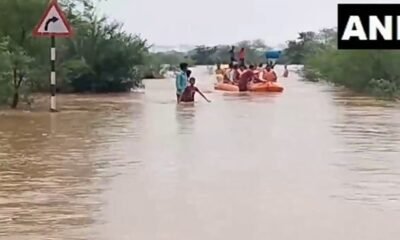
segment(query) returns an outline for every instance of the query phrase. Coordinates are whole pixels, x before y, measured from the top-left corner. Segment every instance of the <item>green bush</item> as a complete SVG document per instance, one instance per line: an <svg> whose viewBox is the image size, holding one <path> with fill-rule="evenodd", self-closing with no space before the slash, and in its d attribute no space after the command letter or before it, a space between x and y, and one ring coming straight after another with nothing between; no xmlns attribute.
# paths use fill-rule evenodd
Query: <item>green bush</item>
<svg viewBox="0 0 400 240"><path fill-rule="evenodd" d="M375 96L380 98L393 99L397 96L399 96L399 87L396 83L383 79L371 79L368 84L368 88L367 89L369 93Z"/></svg>
<svg viewBox="0 0 400 240"><path fill-rule="evenodd" d="M142 70L149 62L149 46L146 40L138 36L124 32L120 23L111 21L104 17L99 17L95 11L94 0L64 0L60 2L65 9L69 20L74 27L75 34L73 38L67 39L57 39L57 59L56 63L57 77L57 90L63 92L115 92L128 91L132 86L141 85ZM50 70L49 61L49 39L38 39L31 37L30 32L46 7L47 1L39 0L1 0L0 5L0 15L8 21L0 22L0 103L11 102L13 107L17 105L20 97L27 98L30 91L48 91Z"/></svg>
<svg viewBox="0 0 400 240"><path fill-rule="evenodd" d="M400 81L400 52L392 50L338 50L336 46L336 31L326 29L315 34L307 33L298 38L301 40L297 42L292 41L285 53L290 53L286 56L292 56L295 61L300 61L305 64L302 74L305 79L313 81L325 80L338 85L344 86L354 91L358 92L371 94L378 97L392 98L399 95Z"/></svg>

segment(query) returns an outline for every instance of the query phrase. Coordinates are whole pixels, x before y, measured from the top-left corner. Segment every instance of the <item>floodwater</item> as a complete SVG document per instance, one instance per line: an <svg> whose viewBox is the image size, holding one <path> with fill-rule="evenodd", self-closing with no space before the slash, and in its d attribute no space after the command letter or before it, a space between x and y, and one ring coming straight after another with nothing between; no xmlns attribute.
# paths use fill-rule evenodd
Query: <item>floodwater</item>
<svg viewBox="0 0 400 240"><path fill-rule="evenodd" d="M280 80L286 89L282 94L245 94L213 92L212 79L205 68L197 68L193 71L198 80L198 87L206 92L212 103L207 103L198 96L196 106L176 106L173 80L150 80L146 82L146 93L110 96L62 96L58 103L62 111L56 115L41 111L31 112L0 112L0 239L15 240L71 239L112 240L136 239L145 240L241 240L245 239L260 240L268 239L281 240L397 240L400 236L400 106L376 101L365 97L356 97L327 85L303 82L292 72L289 78Z"/></svg>

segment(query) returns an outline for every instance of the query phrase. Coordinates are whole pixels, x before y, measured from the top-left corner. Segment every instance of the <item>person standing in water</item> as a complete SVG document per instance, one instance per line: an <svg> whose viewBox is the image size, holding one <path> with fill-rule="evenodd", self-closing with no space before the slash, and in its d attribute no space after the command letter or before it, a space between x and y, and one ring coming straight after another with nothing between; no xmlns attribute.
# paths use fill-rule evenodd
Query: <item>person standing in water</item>
<svg viewBox="0 0 400 240"><path fill-rule="evenodd" d="M194 77L191 77L189 81L189 86L186 87L184 91L180 97L178 101L178 103L183 102L194 102L194 97L196 92L200 94L207 102L211 102L210 100L206 98L204 94L195 86L195 81L196 81Z"/></svg>
<svg viewBox="0 0 400 240"><path fill-rule="evenodd" d="M286 78L288 77L289 72L287 68L287 64L286 66L285 64L284 69L283 77Z"/></svg>
<svg viewBox="0 0 400 240"><path fill-rule="evenodd" d="M177 74L176 79L176 90L177 102L179 103L180 98L187 86L188 82L188 64L186 63L181 63L180 65L180 69L181 71ZM190 75L191 71L189 74Z"/></svg>
<svg viewBox="0 0 400 240"><path fill-rule="evenodd" d="M230 61L232 65L236 62L235 53L235 46L232 46L230 51L229 52L230 57Z"/></svg>
<svg viewBox="0 0 400 240"><path fill-rule="evenodd" d="M245 49L243 48L242 47L239 53L239 65L241 66L245 66Z"/></svg>

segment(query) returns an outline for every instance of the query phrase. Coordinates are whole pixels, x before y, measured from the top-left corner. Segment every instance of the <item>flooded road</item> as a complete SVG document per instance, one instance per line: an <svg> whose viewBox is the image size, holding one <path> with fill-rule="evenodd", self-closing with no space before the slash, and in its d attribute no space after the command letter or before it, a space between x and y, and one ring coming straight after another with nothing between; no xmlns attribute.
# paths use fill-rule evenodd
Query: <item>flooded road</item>
<svg viewBox="0 0 400 240"><path fill-rule="evenodd" d="M64 110L56 115L43 112L0 113L0 239L21 240L63 239L118 240L130 239L153 240L219 240L223 239L326 240L394 240L400 237L400 106L376 101L365 97L354 97L324 84L301 82L293 72L288 79L279 80L286 89L282 94L245 94L214 92L211 79L205 68L195 68L192 74L199 79L198 85L213 102L209 104L198 97L196 106L175 106L174 80L154 80L146 82L146 93L114 96L64 96L59 103Z"/></svg>

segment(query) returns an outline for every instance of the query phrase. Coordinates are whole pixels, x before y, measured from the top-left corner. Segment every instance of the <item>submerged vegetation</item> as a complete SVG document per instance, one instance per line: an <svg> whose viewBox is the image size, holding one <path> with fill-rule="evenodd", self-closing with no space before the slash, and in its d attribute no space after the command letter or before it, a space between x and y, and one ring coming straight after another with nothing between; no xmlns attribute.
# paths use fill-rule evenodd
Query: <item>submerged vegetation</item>
<svg viewBox="0 0 400 240"><path fill-rule="evenodd" d="M179 63L184 61L192 65L212 65L218 63L226 63L230 62L229 45L207 46L198 46L187 52L179 52L175 51L154 53L150 52L151 45L142 37L125 32L122 28L122 24L100 16L96 13L94 0L59 0L74 30L74 38L57 40L57 91L67 93L74 92L79 93L116 92L129 91L132 87L139 86L143 77L154 78L162 77L166 71L175 71ZM336 29L324 29L318 32L302 32L297 39L288 42L279 63L304 65L303 74L305 79L316 81L324 80L347 87L355 91L372 94L379 97L394 98L400 95L400 51L339 51L336 46ZM49 52L50 40L33 38L31 32L46 7L48 0L1 0L0 5L0 16L8 21L0 21L0 104L8 104L15 109L21 101L31 102L30 92L47 92L49 88ZM271 49L261 39L252 41L243 41L236 44L236 52L243 46L246 50L246 58L248 63L256 64L265 62L265 51Z"/></svg>
<svg viewBox="0 0 400 240"><path fill-rule="evenodd" d="M143 66L147 64L149 53L149 45L146 40L136 35L129 34L123 31L121 23L109 21L107 17L99 17L95 10L94 3L90 0L66 0L60 1L70 22L74 28L75 37L69 39L57 39L57 60L56 64L58 92L113 92L126 91L135 85L139 85L143 74ZM50 39L39 39L32 37L32 30L46 7L48 0L1 0L0 5L0 16L8 21L0 21L0 103L8 103L11 107L16 108L20 99L26 99L30 92L36 92L49 91L49 53Z"/></svg>
<svg viewBox="0 0 400 240"><path fill-rule="evenodd" d="M336 29L324 29L318 32L310 32L300 33L298 39L288 42L288 47L285 51L285 57L288 63L299 64L304 64L303 75L305 79L313 81L318 81L322 80L331 82L338 85L344 86L354 91L373 95L380 98L392 99L400 97L400 68L398 67L400 63L400 52L393 50L337 50Z"/></svg>

